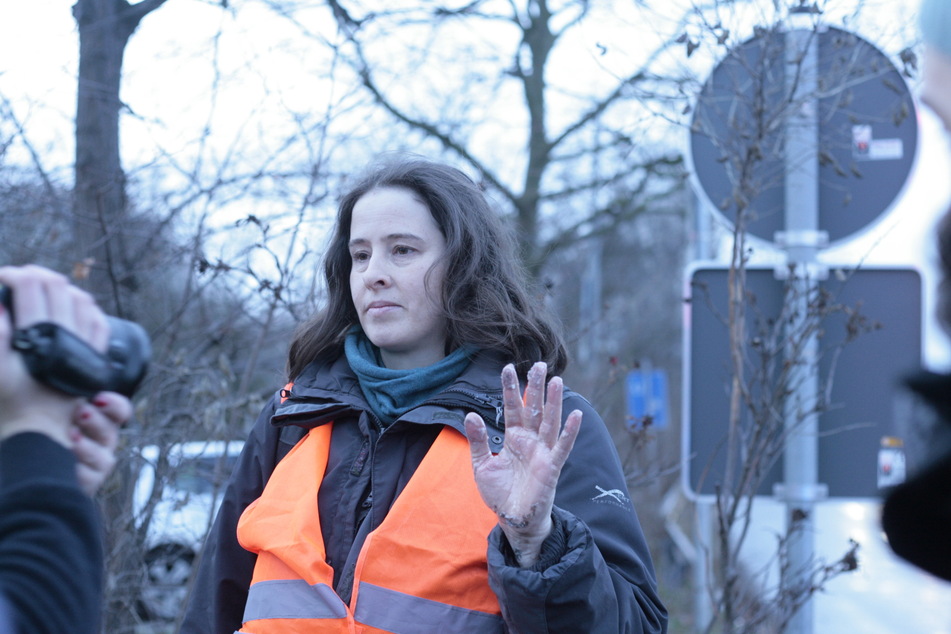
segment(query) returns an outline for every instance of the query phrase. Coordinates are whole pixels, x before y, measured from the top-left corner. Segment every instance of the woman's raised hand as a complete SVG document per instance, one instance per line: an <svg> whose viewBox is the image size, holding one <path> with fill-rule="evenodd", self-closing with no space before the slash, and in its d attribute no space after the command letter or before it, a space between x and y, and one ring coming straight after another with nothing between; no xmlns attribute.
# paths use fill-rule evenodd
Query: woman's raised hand
<svg viewBox="0 0 951 634"><path fill-rule="evenodd" d="M499 523L521 567L528 567L536 563L542 544L552 529L551 513L558 477L579 432L582 416L581 411L575 410L568 415L563 430L561 424L563 384L559 376L552 378L545 393L546 364L539 362L530 369L524 397L520 394L518 378L514 366L508 364L502 372L505 430L504 448L495 456L490 451L485 423L478 414L470 413L466 416L465 425L469 440L475 480L484 501L499 517Z"/></svg>

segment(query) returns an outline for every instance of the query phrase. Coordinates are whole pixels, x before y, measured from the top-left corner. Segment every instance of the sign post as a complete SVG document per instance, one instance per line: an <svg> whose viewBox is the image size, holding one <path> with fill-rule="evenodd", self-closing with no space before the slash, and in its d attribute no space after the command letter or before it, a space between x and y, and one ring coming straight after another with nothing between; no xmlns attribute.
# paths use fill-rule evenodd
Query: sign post
<svg viewBox="0 0 951 634"><path fill-rule="evenodd" d="M711 206L735 226L738 235L750 234L773 243L784 252L786 265L775 270L786 286L785 360L791 371L782 393L783 436L782 482L775 482L773 494L787 506L787 557L784 584L797 599L808 598L787 627L792 634L811 634L814 618L808 577L813 564L814 507L830 490L822 479L820 428L829 418L820 389L821 357L818 319L812 306L827 272L817 256L831 241L844 240L878 219L897 197L907 179L918 145L913 103L901 75L879 50L852 33L818 24L808 8L792 9L789 30L765 30L738 46L716 67L698 99L691 128L691 154L696 179ZM727 448L728 459L721 458L728 431L712 414L726 406L728 387L743 379L734 375L721 383L713 400L698 408L698 383L708 379L691 366L685 380L687 432L684 436L685 481L697 487L687 492L709 500L711 480L717 473L729 485L736 469L736 451ZM916 304L896 307L911 317L917 343L911 342L907 352L920 362L920 285L905 279L900 290L910 290ZM877 385L893 378L894 369L872 364L856 371ZM696 350L707 343L691 340L687 366L711 362ZM867 385L843 399L845 409L872 396ZM697 331L698 299L693 294L687 331ZM880 289L863 286L869 305L879 299ZM729 369L732 350L727 349L717 360ZM702 425L707 444L696 444L695 431ZM736 404L722 419L736 425ZM745 266L746 255L734 256L736 266ZM704 421L695 420L694 412L704 412ZM880 403L883 411L892 411L890 405ZM909 356L900 352L891 361Z"/></svg>
<svg viewBox="0 0 951 634"><path fill-rule="evenodd" d="M786 515L788 564L783 572L787 577L782 584L798 596L808 596L814 550L814 505L825 495L818 481L818 408L819 399L817 318L809 308L818 288L816 277L821 276L817 262L818 250L826 237L818 231L818 112L817 81L818 43L812 30L794 29L786 35L785 59L787 68L799 68L799 72L785 74L786 93L790 95L792 112L786 120L785 150L785 232L776 238L785 250L792 300L796 304L787 326L787 359L791 360L789 394L784 403L784 421L787 437L784 459L784 484L776 489L777 497L786 504ZM788 631L793 634L812 634L813 604L807 600L789 621Z"/></svg>

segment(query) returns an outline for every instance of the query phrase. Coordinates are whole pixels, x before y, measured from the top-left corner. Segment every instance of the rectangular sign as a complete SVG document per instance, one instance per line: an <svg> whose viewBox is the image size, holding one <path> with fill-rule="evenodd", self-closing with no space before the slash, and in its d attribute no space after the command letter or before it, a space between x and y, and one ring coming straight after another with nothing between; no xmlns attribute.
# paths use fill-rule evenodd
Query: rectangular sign
<svg viewBox="0 0 951 634"><path fill-rule="evenodd" d="M829 279L819 283L826 300L843 308L830 314L821 324L819 371L820 391L828 388L829 402L819 417L819 482L828 485L830 497L872 497L878 495L877 476L881 437L895 435L895 413L902 376L921 367L922 305L920 273L911 269L882 269L866 268L849 271L830 271ZM685 314L684 420L682 467L685 490L690 496L713 495L726 474L725 442L729 422L731 374L729 339L724 317L728 314L727 289L728 269L708 267L688 271L689 297ZM775 278L773 269L748 269L748 346L744 352L748 363L757 364L755 341L758 324L767 324L781 314L784 282ZM782 456L766 475L757 493L771 496L773 485L782 481ZM836 346L864 321L881 327L861 334L837 350ZM749 411L744 410L744 425L749 423Z"/></svg>
<svg viewBox="0 0 951 634"><path fill-rule="evenodd" d="M664 429L668 426L668 384L666 372L662 369L646 370L639 369L630 371L627 376L626 386L628 409L627 424L629 428L642 426L647 428Z"/></svg>

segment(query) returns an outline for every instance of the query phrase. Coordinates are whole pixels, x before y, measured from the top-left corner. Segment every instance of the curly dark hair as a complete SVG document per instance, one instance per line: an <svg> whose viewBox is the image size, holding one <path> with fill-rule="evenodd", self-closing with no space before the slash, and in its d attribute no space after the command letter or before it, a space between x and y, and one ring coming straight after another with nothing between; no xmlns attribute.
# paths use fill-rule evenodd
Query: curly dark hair
<svg viewBox="0 0 951 634"><path fill-rule="evenodd" d="M447 352L464 345L499 352L514 363L519 373L524 375L534 362L545 361L551 375L562 373L567 364L567 353L560 333L540 298L530 294L526 274L519 259L513 234L491 207L479 186L461 171L450 166L415 157L391 157L372 165L340 201L334 231L323 263L328 295L328 305L299 327L291 343L287 366L288 378L297 377L307 364L320 357L335 358L341 354L346 333L358 320L351 296L349 282L351 259L348 245L352 213L355 203L368 192L382 188L404 188L413 192L429 209L446 241L447 267L441 292L443 309L447 323Z"/></svg>

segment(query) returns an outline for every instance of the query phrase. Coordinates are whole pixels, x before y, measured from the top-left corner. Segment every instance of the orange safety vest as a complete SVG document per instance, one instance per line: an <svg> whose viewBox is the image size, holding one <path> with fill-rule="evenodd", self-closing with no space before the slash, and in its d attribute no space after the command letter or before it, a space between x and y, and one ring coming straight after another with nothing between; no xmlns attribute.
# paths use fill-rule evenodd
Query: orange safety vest
<svg viewBox="0 0 951 634"><path fill-rule="evenodd" d="M332 589L333 569L327 564L316 498L327 465L332 423L312 429L276 467L262 495L243 512L237 528L240 545L258 555L240 632L259 634L415 632L427 631L480 633L503 631L499 601L489 586L486 557L488 533L497 522L497 517L482 501L474 481L467 439L454 429L445 426L379 527L368 534L357 560L352 598L348 607Z"/></svg>

